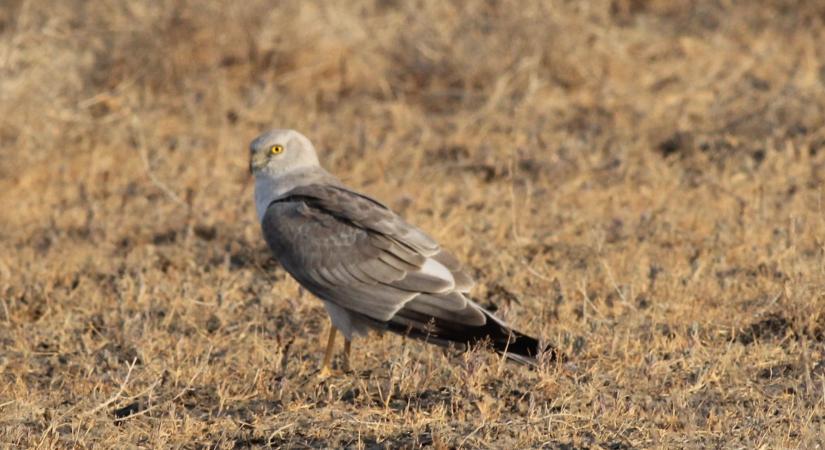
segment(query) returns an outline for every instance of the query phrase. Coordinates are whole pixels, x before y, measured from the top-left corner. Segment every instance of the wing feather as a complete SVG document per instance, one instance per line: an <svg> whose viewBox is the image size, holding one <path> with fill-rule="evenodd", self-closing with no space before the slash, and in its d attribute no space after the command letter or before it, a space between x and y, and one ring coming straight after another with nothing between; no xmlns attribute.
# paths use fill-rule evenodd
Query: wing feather
<svg viewBox="0 0 825 450"><path fill-rule="evenodd" d="M486 320L479 308L459 294L472 286L472 279L463 272L457 260L423 232L409 224L379 203L363 195L332 185L309 185L293 189L269 206L262 222L264 235L269 245L286 270L315 295L342 308L379 321L388 322L402 310L407 310L407 316L419 314L443 322L479 326Z"/></svg>

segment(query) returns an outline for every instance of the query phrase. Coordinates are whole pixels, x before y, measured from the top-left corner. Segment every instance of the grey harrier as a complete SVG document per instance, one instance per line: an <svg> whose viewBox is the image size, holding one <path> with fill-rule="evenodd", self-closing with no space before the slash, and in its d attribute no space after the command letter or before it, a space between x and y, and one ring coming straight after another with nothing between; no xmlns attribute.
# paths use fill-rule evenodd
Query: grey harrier
<svg viewBox="0 0 825 450"><path fill-rule="evenodd" d="M366 334L370 329L387 330L440 345L455 345L463 347L487 341L494 350L520 362L533 363L542 349L536 339L516 331L466 296L474 284L457 259L421 230L409 224L381 203L346 187L336 178L321 167L312 144L305 136L295 130L277 129L263 134L250 143L250 169L255 178L255 204L266 242L283 267L307 290L322 300L332 322L321 371L328 372L337 329L345 336L345 364L349 364L350 343L353 336ZM553 359L557 353L550 347L547 355Z"/></svg>

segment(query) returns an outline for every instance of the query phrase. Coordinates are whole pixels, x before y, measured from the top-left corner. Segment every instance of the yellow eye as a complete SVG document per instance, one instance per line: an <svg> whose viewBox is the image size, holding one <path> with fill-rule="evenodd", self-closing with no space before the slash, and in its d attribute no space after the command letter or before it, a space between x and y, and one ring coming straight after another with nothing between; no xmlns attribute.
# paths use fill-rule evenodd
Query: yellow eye
<svg viewBox="0 0 825 450"><path fill-rule="evenodd" d="M282 145L274 145L270 148L270 152L273 154L277 154L282 153L284 149Z"/></svg>

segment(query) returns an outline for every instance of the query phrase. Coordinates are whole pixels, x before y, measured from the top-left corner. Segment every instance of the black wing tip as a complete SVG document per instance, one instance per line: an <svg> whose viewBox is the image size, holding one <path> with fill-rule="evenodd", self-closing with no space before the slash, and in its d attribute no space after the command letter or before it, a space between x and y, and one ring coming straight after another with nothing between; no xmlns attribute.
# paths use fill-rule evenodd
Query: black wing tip
<svg viewBox="0 0 825 450"><path fill-rule="evenodd" d="M484 325L473 327L446 323L432 319L421 329L414 326L390 322L384 323L384 327L393 332L438 345L443 345L457 344L467 349L479 346L485 346L507 357L513 361L535 366L539 361L556 362L564 362L568 358L552 344L543 345L538 339L507 327L495 320L489 318Z"/></svg>
<svg viewBox="0 0 825 450"><path fill-rule="evenodd" d="M551 344L542 345L538 339L513 330L509 330L503 327L499 327L501 336L496 339L492 340L493 349L497 352L509 356L514 356L513 360L526 363L537 364L538 360L553 362L562 362L566 360L566 356L554 346Z"/></svg>

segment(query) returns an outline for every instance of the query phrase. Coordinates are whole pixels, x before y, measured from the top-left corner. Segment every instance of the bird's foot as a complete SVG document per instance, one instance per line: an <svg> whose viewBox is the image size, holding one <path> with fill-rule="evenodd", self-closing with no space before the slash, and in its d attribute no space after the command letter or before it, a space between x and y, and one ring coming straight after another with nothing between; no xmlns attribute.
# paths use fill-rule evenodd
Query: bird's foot
<svg viewBox="0 0 825 450"><path fill-rule="evenodd" d="M324 366L317 372L316 377L320 380L325 380L329 378L334 377L340 376L344 374L344 372L340 370L331 369L330 367Z"/></svg>

